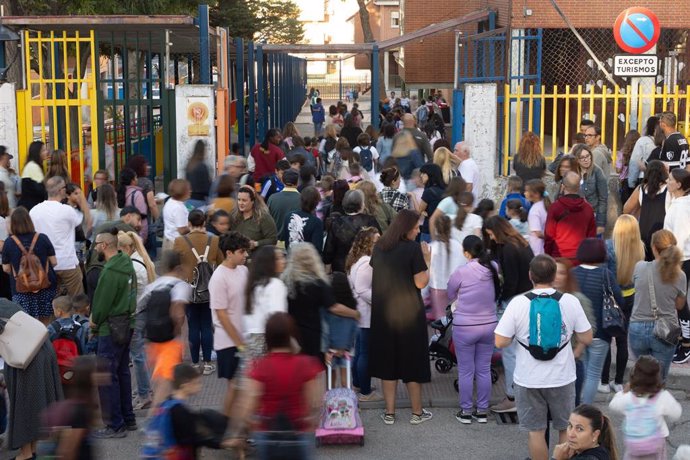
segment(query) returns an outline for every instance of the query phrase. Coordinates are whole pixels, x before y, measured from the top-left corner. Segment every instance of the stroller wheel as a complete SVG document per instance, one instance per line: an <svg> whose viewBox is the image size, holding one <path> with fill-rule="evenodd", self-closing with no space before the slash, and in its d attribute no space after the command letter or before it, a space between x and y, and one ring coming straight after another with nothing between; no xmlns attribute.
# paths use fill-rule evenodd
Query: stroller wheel
<svg viewBox="0 0 690 460"><path fill-rule="evenodd" d="M454 386L455 391L458 393L459 393L459 388L458 379L455 379L453 384Z"/></svg>
<svg viewBox="0 0 690 460"><path fill-rule="evenodd" d="M451 370L453 365L451 361L446 358L442 357L439 357L435 362L435 366L436 370L440 373L447 373Z"/></svg>

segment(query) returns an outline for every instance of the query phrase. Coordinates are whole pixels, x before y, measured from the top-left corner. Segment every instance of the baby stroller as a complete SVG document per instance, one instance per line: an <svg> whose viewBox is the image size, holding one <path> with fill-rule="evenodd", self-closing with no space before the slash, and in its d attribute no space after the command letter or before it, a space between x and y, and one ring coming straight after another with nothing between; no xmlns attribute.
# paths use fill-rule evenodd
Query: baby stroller
<svg viewBox="0 0 690 460"><path fill-rule="evenodd" d="M455 352L455 348L453 344L452 328L453 316L450 306L446 307L446 316L431 322L430 327L436 331L430 340L429 349L430 359L436 362L434 364L436 369L439 373L448 373L457 363Z"/></svg>

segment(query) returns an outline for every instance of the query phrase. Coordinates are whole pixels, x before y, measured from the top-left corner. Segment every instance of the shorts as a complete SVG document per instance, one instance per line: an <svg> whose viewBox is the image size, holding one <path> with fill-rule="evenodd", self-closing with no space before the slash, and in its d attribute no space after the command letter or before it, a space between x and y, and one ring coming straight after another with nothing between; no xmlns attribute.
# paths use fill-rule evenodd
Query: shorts
<svg viewBox="0 0 690 460"><path fill-rule="evenodd" d="M326 342L328 349L341 350L350 350L354 347L355 339L359 329L358 322L352 318L344 317L333 314L326 311L325 316L327 328L324 328L327 334L327 338Z"/></svg>
<svg viewBox="0 0 690 460"><path fill-rule="evenodd" d="M183 361L184 346L181 341L173 339L169 341L160 343L152 342L148 342L146 346L146 352L150 369L152 369L152 379L163 379L172 381L174 368Z"/></svg>
<svg viewBox="0 0 690 460"><path fill-rule="evenodd" d="M520 428L523 430L533 432L546 430L548 413L550 412L553 430L563 431L567 428L570 415L575 408L575 381L562 387L550 388L526 388L514 383L515 398Z"/></svg>
<svg viewBox="0 0 690 460"><path fill-rule="evenodd" d="M237 347L231 347L216 351L217 357L217 373L219 378L223 378L229 380L233 379L238 369L240 360Z"/></svg>

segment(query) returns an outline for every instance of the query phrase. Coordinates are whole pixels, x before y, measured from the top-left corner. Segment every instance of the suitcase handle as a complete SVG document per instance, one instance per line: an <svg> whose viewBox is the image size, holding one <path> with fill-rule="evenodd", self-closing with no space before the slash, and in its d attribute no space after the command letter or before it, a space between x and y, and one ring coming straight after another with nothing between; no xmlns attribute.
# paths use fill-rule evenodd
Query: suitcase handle
<svg viewBox="0 0 690 460"><path fill-rule="evenodd" d="M351 357L349 352L345 352L344 357L346 364L347 382L346 384L348 389L352 389L351 384ZM332 367L330 362L326 362L328 378L327 376L328 386L328 390L333 389L332 374Z"/></svg>

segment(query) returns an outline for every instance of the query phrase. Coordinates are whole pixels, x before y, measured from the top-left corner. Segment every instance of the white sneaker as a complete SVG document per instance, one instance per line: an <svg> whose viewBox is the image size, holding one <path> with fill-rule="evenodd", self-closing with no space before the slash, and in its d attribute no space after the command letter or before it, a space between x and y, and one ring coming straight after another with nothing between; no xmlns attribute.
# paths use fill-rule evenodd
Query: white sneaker
<svg viewBox="0 0 690 460"><path fill-rule="evenodd" d="M609 385L600 383L598 386L598 392L600 393L609 394L611 391L611 389Z"/></svg>
<svg viewBox="0 0 690 460"><path fill-rule="evenodd" d="M611 389L616 393L623 391L624 388L622 384L618 384L614 382L611 382L610 385Z"/></svg>

